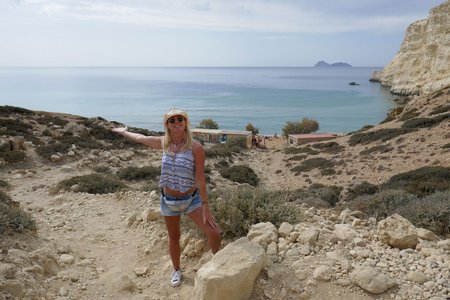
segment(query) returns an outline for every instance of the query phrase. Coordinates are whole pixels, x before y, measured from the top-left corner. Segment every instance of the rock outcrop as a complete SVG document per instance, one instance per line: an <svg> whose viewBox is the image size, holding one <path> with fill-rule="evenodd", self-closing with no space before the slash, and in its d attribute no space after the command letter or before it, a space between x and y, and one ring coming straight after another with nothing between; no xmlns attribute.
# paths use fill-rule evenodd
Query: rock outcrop
<svg viewBox="0 0 450 300"><path fill-rule="evenodd" d="M195 299L213 299L222 300L231 299L235 300L242 299L248 299L251 295L255 281L265 264L266 260L266 256L263 248L251 242L245 237L237 240L229 244L215 255L212 260L201 267L198 271L195 280Z"/></svg>
<svg viewBox="0 0 450 300"><path fill-rule="evenodd" d="M428 19L418 21L412 24L407 28L404 40L399 51L390 63L383 69L380 80L382 85L391 87L391 92L395 94L407 95L424 94L430 94L450 85L450 0L430 10Z"/></svg>

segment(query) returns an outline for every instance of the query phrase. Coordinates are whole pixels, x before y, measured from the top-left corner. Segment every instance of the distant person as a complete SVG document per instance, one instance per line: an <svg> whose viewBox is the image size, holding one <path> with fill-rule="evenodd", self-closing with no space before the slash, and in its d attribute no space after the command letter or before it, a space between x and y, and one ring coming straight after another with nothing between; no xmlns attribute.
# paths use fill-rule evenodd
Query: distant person
<svg viewBox="0 0 450 300"><path fill-rule="evenodd" d="M207 237L209 246L214 254L220 249L221 239L219 228L208 207L208 198L204 171L205 153L203 146L198 142L193 140L189 125L189 117L185 111L173 108L164 114L165 136L146 136L141 134L128 132L127 127L111 129L112 131L121 135L130 140L147 146L154 149L159 149L163 150L160 181L159 185L161 189L160 204L161 213L164 217L169 239L169 251L174 270L171 276L170 283L175 287L181 284L182 277L180 265L181 250L180 245L180 221L182 213L188 215Z"/></svg>

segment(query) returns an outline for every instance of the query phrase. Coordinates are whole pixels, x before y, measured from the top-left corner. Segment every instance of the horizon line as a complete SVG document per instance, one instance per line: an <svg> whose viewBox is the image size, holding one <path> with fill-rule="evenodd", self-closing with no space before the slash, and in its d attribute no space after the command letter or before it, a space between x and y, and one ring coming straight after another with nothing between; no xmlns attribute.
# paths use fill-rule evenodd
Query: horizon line
<svg viewBox="0 0 450 300"><path fill-rule="evenodd" d="M43 65L35 66L23 66L0 66L0 68L316 68L321 69L330 68L334 69L359 68L384 68L384 66L362 65L340 66L321 66L307 65L303 66L299 65L294 66L276 65L272 66L258 65L241 66L237 65L229 65L231 66L223 65L203 65L170 66L152 66L150 65L146 66L124 65L82 65L78 66L74 65L47 66Z"/></svg>

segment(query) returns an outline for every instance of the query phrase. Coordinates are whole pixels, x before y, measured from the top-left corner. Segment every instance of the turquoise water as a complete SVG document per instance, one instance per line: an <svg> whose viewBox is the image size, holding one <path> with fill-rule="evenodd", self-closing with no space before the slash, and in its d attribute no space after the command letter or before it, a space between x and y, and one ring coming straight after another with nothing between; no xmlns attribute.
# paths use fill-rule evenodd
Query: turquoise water
<svg viewBox="0 0 450 300"><path fill-rule="evenodd" d="M36 110L70 113L87 117L98 116L130 125L158 131L163 130L162 121L162 114L173 106L185 109L190 113L192 125L196 127L203 118L213 118L222 129L244 130L247 123L251 123L265 134L280 133L287 121L297 121L305 117L317 120L320 126L320 132L347 132L356 130L367 124L377 124L386 117L387 111L395 105L389 92L377 83L370 83L368 79L372 71L381 69L373 67L344 67L316 68L312 67L278 68L218 68L214 67L184 68L160 68L87 67L83 68L0 68L0 105L11 105ZM348 85L353 81L361 84L356 86Z"/></svg>

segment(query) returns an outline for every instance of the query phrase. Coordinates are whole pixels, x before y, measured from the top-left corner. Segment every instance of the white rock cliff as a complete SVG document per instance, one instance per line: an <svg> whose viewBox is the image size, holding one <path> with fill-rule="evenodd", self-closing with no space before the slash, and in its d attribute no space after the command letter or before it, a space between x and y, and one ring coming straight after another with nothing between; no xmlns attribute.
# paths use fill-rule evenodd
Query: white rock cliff
<svg viewBox="0 0 450 300"><path fill-rule="evenodd" d="M382 71L380 81L382 85L391 87L391 93L406 95L423 94L430 94L450 85L450 1L445 1L444 3L430 10L428 19L415 22L407 28L404 40L399 51L393 59Z"/></svg>

